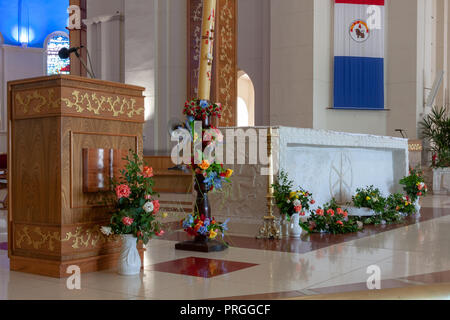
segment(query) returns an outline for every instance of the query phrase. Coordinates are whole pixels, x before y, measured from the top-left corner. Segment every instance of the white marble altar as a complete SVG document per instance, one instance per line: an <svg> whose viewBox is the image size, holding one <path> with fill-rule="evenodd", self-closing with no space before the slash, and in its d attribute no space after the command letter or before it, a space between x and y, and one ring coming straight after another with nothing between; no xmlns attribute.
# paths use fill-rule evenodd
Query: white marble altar
<svg viewBox="0 0 450 320"><path fill-rule="evenodd" d="M408 140L399 138L308 129L284 127L273 127L274 134L278 132L279 153L274 150L274 162L279 162L279 169L288 172L290 179L294 181L294 186L299 186L313 193L316 203L314 208L329 201L334 197L342 204L349 203L357 188L373 185L380 189L384 195L403 190L398 181L408 173ZM226 165L236 171L232 179L231 191L227 196L219 195L212 195L212 204L213 214L220 219L225 218L232 218L230 224L232 232L239 232L241 224L251 224L255 226L255 233L263 217L267 212L267 176L261 175L262 170L268 167L261 153L265 155L266 143L258 142L258 164L249 164L249 153L248 141L257 138L265 140L266 127L255 128L238 128L243 130L237 136L248 135L247 144L245 151L236 152L235 161L245 152L246 164ZM226 136L226 130L222 129L226 144L230 143L230 138Z"/></svg>

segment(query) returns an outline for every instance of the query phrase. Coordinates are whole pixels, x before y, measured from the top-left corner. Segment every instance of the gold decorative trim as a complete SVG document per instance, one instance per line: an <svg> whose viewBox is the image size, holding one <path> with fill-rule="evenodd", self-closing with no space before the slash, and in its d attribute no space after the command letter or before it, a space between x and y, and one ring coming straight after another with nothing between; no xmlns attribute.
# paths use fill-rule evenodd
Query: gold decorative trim
<svg viewBox="0 0 450 320"><path fill-rule="evenodd" d="M99 96L95 93L83 93L78 90L74 90L71 94L72 96L72 100L67 98L61 98L62 102L64 102L66 107L73 109L78 113L84 112L85 110L99 116L102 112L100 111L111 112L113 117L118 117L121 115L125 115L129 118L133 118L133 116L140 115L145 111L144 107L136 107L136 100L132 98L131 99L116 97L111 97Z"/></svg>
<svg viewBox="0 0 450 320"><path fill-rule="evenodd" d="M100 244L105 244L109 242L118 242L120 238L115 236L109 237L105 236L100 230L100 227L97 225L83 231L83 227L76 227L75 233L69 232L65 233L65 238L60 241L67 242L72 241L71 247L74 249L87 248L92 247L96 247Z"/></svg>
<svg viewBox="0 0 450 320"><path fill-rule="evenodd" d="M15 98L16 104L18 108L17 111L20 113L25 115L30 114L39 114L45 111L49 111L57 109L60 107L60 103L55 94L54 89L49 89L44 93L42 89L41 91L36 90L26 93L16 93Z"/></svg>
<svg viewBox="0 0 450 320"><path fill-rule="evenodd" d="M25 226L20 230L16 230L16 248L23 248L22 245L24 242L26 246L31 246L35 249L43 249L47 247L49 251L53 252L55 249L55 244L60 242L60 233L56 231L42 231L40 227L35 227L30 230L29 226ZM31 236L34 235L35 237Z"/></svg>
<svg viewBox="0 0 450 320"><path fill-rule="evenodd" d="M423 146L420 144L410 144L408 145L409 151L415 152L416 151L421 151L423 150Z"/></svg>

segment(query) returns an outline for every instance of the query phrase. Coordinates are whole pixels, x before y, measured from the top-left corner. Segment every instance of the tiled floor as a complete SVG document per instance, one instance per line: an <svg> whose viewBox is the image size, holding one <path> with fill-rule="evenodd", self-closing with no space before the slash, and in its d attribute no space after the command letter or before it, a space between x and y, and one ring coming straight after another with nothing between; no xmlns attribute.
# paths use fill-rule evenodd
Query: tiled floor
<svg viewBox="0 0 450 320"><path fill-rule="evenodd" d="M446 282L450 281L450 197L428 197L423 203L422 217L413 218L403 225L369 228L358 234L343 236L316 235L311 237L304 237L300 240L258 241L250 237L230 237L231 247L224 252L210 253L199 253L174 250L174 245L185 236L181 232L170 235L165 240L152 240L147 247L144 270L140 276L131 277L118 276L114 270L82 275L81 290L67 290L65 279L56 279L9 271L7 251L0 249L0 299L203 299L226 298L253 299L273 299L333 293L367 290L366 282L368 278L367 267L374 265L380 266L383 288L397 288Z"/></svg>

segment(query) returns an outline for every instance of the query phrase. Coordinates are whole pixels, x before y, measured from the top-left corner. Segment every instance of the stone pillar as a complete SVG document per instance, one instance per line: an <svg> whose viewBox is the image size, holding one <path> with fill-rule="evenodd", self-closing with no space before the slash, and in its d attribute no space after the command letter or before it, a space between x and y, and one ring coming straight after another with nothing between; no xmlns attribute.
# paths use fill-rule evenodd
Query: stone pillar
<svg viewBox="0 0 450 320"><path fill-rule="evenodd" d="M120 12L112 15L105 15L83 20L87 27L88 33L87 41L95 75L97 79L119 82L124 82L124 48L123 25L124 17Z"/></svg>

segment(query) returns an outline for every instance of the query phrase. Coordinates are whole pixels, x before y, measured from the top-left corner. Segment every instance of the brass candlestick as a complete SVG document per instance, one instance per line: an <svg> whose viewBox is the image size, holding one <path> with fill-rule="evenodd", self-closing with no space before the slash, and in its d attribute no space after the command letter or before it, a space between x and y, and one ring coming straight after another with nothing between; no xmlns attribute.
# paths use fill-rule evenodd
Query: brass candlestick
<svg viewBox="0 0 450 320"><path fill-rule="evenodd" d="M268 186L267 197L266 195L267 201L268 215L263 217L263 225L260 229L257 238L260 239L281 239L280 229L275 222L275 218L273 214L273 185L274 181L273 172L273 161L272 138L273 136L272 127L269 127L267 137L267 150L269 161Z"/></svg>

